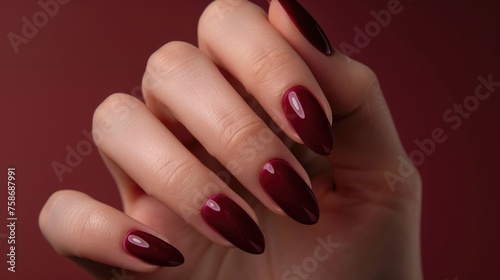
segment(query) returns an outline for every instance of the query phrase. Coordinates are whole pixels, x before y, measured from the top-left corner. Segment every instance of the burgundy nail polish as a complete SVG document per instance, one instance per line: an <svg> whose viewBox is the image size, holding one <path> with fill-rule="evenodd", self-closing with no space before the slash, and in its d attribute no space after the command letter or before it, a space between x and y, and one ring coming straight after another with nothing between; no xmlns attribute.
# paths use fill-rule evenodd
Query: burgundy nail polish
<svg viewBox="0 0 500 280"><path fill-rule="evenodd" d="M209 226L233 244L246 252L254 254L260 254L264 252L265 247L265 243L263 235L259 227L249 215L237 204L225 195L223 194L217 194L210 197L202 208L201 213L203 218Z"/></svg>
<svg viewBox="0 0 500 280"><path fill-rule="evenodd" d="M305 224L316 224L319 218L319 210L317 201L312 191L306 183L292 168L288 163L280 159L272 159L263 168L260 173L260 183L264 190L288 216L300 223Z"/></svg>
<svg viewBox="0 0 500 280"><path fill-rule="evenodd" d="M295 0L278 0L291 19L295 24L298 29L309 42L321 52L326 55L329 56L333 55L334 52L327 37L319 25L309 13Z"/></svg>
<svg viewBox="0 0 500 280"><path fill-rule="evenodd" d="M331 125L322 108L313 95L305 88L301 86L297 86L288 90L283 99L282 104L284 112L286 117L306 146L307 146L313 151L322 155L329 155L333 147L333 137Z"/></svg>
<svg viewBox="0 0 500 280"><path fill-rule="evenodd" d="M178 266L184 263L184 257L176 248L162 240L148 233L133 229L126 233L123 242L123 248L127 253L153 265L164 266Z"/></svg>

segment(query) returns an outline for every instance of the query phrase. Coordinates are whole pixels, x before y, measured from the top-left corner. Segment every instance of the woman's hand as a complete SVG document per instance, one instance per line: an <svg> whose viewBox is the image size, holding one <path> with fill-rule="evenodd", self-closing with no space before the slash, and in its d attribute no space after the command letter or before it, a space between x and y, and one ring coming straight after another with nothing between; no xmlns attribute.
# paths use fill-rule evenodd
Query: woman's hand
<svg viewBox="0 0 500 280"><path fill-rule="evenodd" d="M199 24L199 48L180 42L170 42L150 56L143 81L145 104L126 94L113 94L98 107L94 115L94 139L120 191L124 207L123 213L76 191L59 191L50 198L40 214L40 228L57 252L72 259L102 279L117 277L115 267L135 271L134 279L421 279L419 243L420 180L417 172L400 173L409 166L375 76L370 69L334 50L317 24L294 0L272 0L268 14L252 3L241 0L219 0L210 4L201 17Z"/></svg>

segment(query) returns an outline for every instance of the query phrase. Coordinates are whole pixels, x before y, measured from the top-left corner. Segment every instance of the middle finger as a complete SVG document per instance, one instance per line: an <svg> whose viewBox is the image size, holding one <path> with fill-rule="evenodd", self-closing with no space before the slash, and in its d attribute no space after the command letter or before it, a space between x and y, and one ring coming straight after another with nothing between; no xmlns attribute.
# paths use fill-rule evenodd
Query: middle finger
<svg viewBox="0 0 500 280"><path fill-rule="evenodd" d="M149 60L143 83L145 99L148 106L159 116L170 113L185 126L207 151L221 163L252 193L273 212L280 214L284 212L297 221L306 224L315 224L320 216L316 200L311 190L309 178L301 165L281 141L245 102L218 70L214 63L196 48L186 43L172 42L159 49Z"/></svg>

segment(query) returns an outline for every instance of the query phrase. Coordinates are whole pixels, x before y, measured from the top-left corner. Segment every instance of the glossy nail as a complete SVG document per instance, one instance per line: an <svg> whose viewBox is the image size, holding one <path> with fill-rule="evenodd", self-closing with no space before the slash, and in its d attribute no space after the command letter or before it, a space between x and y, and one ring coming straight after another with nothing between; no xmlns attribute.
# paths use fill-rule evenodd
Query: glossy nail
<svg viewBox="0 0 500 280"><path fill-rule="evenodd" d="M300 86L297 86L290 89L285 95L282 102L284 113L286 117L306 146L307 146L313 151L322 155L329 155L333 147L333 137L331 125L322 108L313 95L305 88Z"/></svg>
<svg viewBox="0 0 500 280"><path fill-rule="evenodd" d="M321 52L327 56L331 56L334 52L326 35L323 31L319 25L309 13L295 0L278 0L298 29L309 42Z"/></svg>
<svg viewBox="0 0 500 280"><path fill-rule="evenodd" d="M201 210L202 216L205 221L210 227L236 246L244 251L254 254L260 254L264 252L265 247L265 243L263 235L259 227L249 215L237 204L225 195L223 194L216 194L209 198Z"/></svg>
<svg viewBox="0 0 500 280"><path fill-rule="evenodd" d="M178 266L184 263L184 257L176 248L162 240L148 233L133 229L126 233L123 242L123 248L127 253L153 265L164 266Z"/></svg>
<svg viewBox="0 0 500 280"><path fill-rule="evenodd" d="M274 159L266 163L262 170L259 177L261 185L264 190L288 216L300 223L309 225L317 223L319 216L319 210L317 201L311 189L306 183L292 168L288 163L280 159Z"/></svg>

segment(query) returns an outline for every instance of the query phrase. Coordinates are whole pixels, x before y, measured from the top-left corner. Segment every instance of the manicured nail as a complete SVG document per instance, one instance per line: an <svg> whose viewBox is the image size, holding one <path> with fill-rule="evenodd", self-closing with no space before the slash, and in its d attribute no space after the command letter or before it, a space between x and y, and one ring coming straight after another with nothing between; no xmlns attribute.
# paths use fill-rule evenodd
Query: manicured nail
<svg viewBox="0 0 500 280"><path fill-rule="evenodd" d="M254 221L240 206L223 194L216 194L209 198L201 210L202 216L205 221L210 227L236 246L244 251L254 254L260 254L264 252L265 247L265 243L263 235L259 227Z"/></svg>
<svg viewBox="0 0 500 280"><path fill-rule="evenodd" d="M184 263L184 257L176 248L162 240L148 233L133 229L126 233L123 242L123 248L127 253L140 259L146 262L154 265L171 267L172 266L178 266Z"/></svg>
<svg viewBox="0 0 500 280"><path fill-rule="evenodd" d="M280 159L272 159L263 168L260 173L260 181L261 185L264 190L288 216L300 223L309 225L317 223L319 216L319 210L317 201L311 189L306 183L291 167L288 163Z"/></svg>
<svg viewBox="0 0 500 280"><path fill-rule="evenodd" d="M295 0L278 0L291 19L295 24L298 29L309 42L321 52L327 56L331 56L334 52L326 35L323 31L319 25L309 13Z"/></svg>
<svg viewBox="0 0 500 280"><path fill-rule="evenodd" d="M283 109L286 117L306 146L307 146L313 151L322 155L328 155L331 153L333 146L333 137L331 125L322 108L313 95L305 88L300 86L297 86L290 89L285 95L282 102Z"/></svg>

